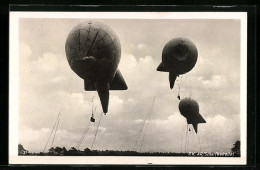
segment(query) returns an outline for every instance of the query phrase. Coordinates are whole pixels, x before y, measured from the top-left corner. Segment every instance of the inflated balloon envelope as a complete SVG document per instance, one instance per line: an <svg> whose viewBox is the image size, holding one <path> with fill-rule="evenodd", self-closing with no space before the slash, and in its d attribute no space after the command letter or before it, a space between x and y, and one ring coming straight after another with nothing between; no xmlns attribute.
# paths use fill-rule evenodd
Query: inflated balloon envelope
<svg viewBox="0 0 260 170"><path fill-rule="evenodd" d="M206 123L205 119L203 118L199 112L199 105L197 101L190 98L185 98L181 100L179 104L179 110L181 114L182 115L187 119L187 123L190 124L192 124L196 133L197 133L198 129L198 124L201 123Z"/></svg>
<svg viewBox="0 0 260 170"><path fill-rule="evenodd" d="M84 80L84 86L86 91L97 91L99 95L103 110L104 113L107 113L108 109L109 99L109 90L125 90L128 88L120 72L117 68L120 61L121 55L121 47L119 39L112 29L104 23L97 21L88 21L79 24L72 29L68 36L66 41L65 48L67 59L72 70L80 77Z"/></svg>
<svg viewBox="0 0 260 170"><path fill-rule="evenodd" d="M171 40L164 46L162 53L162 61L158 67L157 66L157 71L165 72L169 72L169 76L170 88L172 89L174 86L175 81L178 75L184 74L190 71L195 65L197 61L198 53L197 49L194 43L193 42L186 38L175 38Z"/></svg>

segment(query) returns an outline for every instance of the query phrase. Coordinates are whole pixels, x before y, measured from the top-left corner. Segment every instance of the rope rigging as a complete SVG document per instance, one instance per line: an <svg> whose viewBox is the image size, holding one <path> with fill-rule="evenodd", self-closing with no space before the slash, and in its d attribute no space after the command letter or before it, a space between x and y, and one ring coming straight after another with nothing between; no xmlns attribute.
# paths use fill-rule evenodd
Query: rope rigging
<svg viewBox="0 0 260 170"><path fill-rule="evenodd" d="M94 144L97 134L98 130L102 117L103 113L102 115L103 112L101 112L101 114L97 128L95 134L92 144L91 149L92 150Z"/></svg>
<svg viewBox="0 0 260 170"><path fill-rule="evenodd" d="M201 146L199 133L197 134L192 126L193 125L187 124L185 141L185 146L184 150L185 148L184 152L186 153L189 149L190 146L191 148L191 150L189 151L195 152L196 150L194 146L196 144L194 143L197 135L198 139L199 149L199 152L201 152ZM181 151L182 153L182 148L183 138L182 139L181 147ZM193 143L190 142L193 141ZM182 138L183 136L184 136L183 134Z"/></svg>
<svg viewBox="0 0 260 170"><path fill-rule="evenodd" d="M146 115L141 128L138 135L137 139L133 148L134 151L135 149L137 144L140 138L141 134L143 131L147 121L150 114L149 110ZM154 99L156 97L155 95Z"/></svg>
<svg viewBox="0 0 260 170"><path fill-rule="evenodd" d="M58 121L59 120L60 112L59 113L56 119L55 123L53 127L50 135L45 146L43 150L43 154L48 144L53 132L54 128L55 128Z"/></svg>
<svg viewBox="0 0 260 170"><path fill-rule="evenodd" d="M185 154L187 150L187 142L188 130L188 123L187 125L186 132L185 145Z"/></svg>
<svg viewBox="0 0 260 170"><path fill-rule="evenodd" d="M180 84L177 78L178 85L177 83L178 87L178 95L177 97L180 101ZM180 78L181 78L181 77L180 76Z"/></svg>
<svg viewBox="0 0 260 170"><path fill-rule="evenodd" d="M95 122L95 120L94 116L97 106L95 108L93 112L93 104L92 106L92 115L90 119L91 122Z"/></svg>
<svg viewBox="0 0 260 170"><path fill-rule="evenodd" d="M140 148L140 153L143 145L147 130L149 124L152 111L156 97L155 95L150 111L149 116L146 127L144 131L144 133L142 141Z"/></svg>
<svg viewBox="0 0 260 170"><path fill-rule="evenodd" d="M194 129L190 131L192 131L192 141L194 141L194 136L195 130ZM192 152L193 151L194 153L194 142L193 145L192 149L193 148Z"/></svg>
<svg viewBox="0 0 260 170"><path fill-rule="evenodd" d="M182 134L181 147L181 153L182 151L183 138L185 134L185 133ZM186 125L185 124L183 132L184 131L186 130Z"/></svg>
<svg viewBox="0 0 260 170"><path fill-rule="evenodd" d="M180 100L180 87L179 85L179 89L177 98Z"/></svg>
<svg viewBox="0 0 260 170"><path fill-rule="evenodd" d="M200 137L198 133L198 135L199 147L201 153L201 148Z"/></svg>
<svg viewBox="0 0 260 170"><path fill-rule="evenodd" d="M53 146L53 145L55 138L58 127L60 119L59 117L58 121L55 131L53 139L51 146Z"/></svg>
<svg viewBox="0 0 260 170"><path fill-rule="evenodd" d="M190 132L189 134L190 129L189 128L187 139L187 144L188 142L187 147L186 153L189 149L189 144L190 134L189 136Z"/></svg>
<svg viewBox="0 0 260 170"><path fill-rule="evenodd" d="M86 136L91 126L91 122L94 122L94 126L95 124L95 120L94 115L97 107L96 105L95 109L93 109L94 103L93 98L94 100L95 95L94 95L91 100L92 102L92 110L91 117L88 124L81 137L76 147L78 149L84 140L84 139Z"/></svg>
<svg viewBox="0 0 260 170"><path fill-rule="evenodd" d="M83 141L91 125L91 121L90 120L83 134L78 143L76 147L78 149Z"/></svg>
<svg viewBox="0 0 260 170"><path fill-rule="evenodd" d="M192 95L192 91L190 90L189 95L190 99Z"/></svg>
<svg viewBox="0 0 260 170"><path fill-rule="evenodd" d="M180 101L181 99L180 95L181 91L181 86L183 83L184 82L185 82L188 77L189 76L185 76L185 78L183 81L183 76L180 76L180 81L177 80L179 79L175 80L179 83L177 84L178 86L178 96L177 97Z"/></svg>
<svg viewBox="0 0 260 170"><path fill-rule="evenodd" d="M135 150L137 144L139 139L140 139L140 136L143 130L146 123L147 119L149 115L149 113L148 111L145 117L145 120L144 120L140 130L136 141L134 146L133 150Z"/></svg>
<svg viewBox="0 0 260 170"><path fill-rule="evenodd" d="M51 132L46 144L43 150L43 154L44 153L49 142L55 128L56 126L55 135L54 133L54 138L53 138L51 146L52 146L55 138L57 129L60 121L60 115L63 108L64 102L65 104L65 99L63 99L60 105L61 108L60 109L59 113L57 117L54 125ZM72 83L72 81L70 81L69 86L70 87ZM71 89L72 88L69 88L68 93L70 93ZM69 76L70 78L72 75L72 73L70 73Z"/></svg>

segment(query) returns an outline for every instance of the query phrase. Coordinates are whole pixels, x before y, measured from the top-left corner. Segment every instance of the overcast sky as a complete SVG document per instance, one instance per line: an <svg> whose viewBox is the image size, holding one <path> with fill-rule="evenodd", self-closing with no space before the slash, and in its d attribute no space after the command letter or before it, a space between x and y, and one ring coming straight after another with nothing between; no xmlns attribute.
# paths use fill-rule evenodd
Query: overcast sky
<svg viewBox="0 0 260 170"><path fill-rule="evenodd" d="M177 98L179 86L181 98L190 97L198 101L201 114L208 123L198 125L198 134L194 135L194 131L189 131L189 146L188 151L198 151L201 145L201 151L213 152L220 151L229 152L235 141L240 139L240 20L139 20L100 20L108 25L113 29L120 39L122 52L119 68L128 86L128 91L110 91L110 101L107 115L103 115L93 149L107 150L132 150L138 138L144 135L139 133L147 113L151 107L153 98L156 97L150 120L143 143L142 151L180 152L184 150L185 135L187 123L185 118L179 113L178 106L179 102ZM71 70L65 55L65 41L70 30L84 19L49 19L20 19L19 24L19 141L29 152L41 152L45 146L59 112L61 112L61 118L53 146L64 146L68 149L76 146L89 122L92 104L91 100L94 95L94 105L98 107L95 116L97 123L92 125L79 149L90 148L94 137L95 132L102 110L97 92L84 92L84 81ZM173 90L169 89L168 73L157 72L156 68L160 64L162 49L167 42L176 37L185 37L194 42L198 50L198 61L193 69L177 79ZM140 139L135 147L139 151L141 144Z"/></svg>

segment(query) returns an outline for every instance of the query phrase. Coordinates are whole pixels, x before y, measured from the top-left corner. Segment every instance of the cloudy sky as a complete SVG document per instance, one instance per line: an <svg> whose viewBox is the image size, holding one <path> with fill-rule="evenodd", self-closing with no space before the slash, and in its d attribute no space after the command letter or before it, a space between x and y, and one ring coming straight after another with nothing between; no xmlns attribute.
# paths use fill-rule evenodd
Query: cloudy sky
<svg viewBox="0 0 260 170"><path fill-rule="evenodd" d="M135 149L139 151L144 133L139 133L148 112L151 108L154 96L156 97L145 137L143 142L142 151L184 152L185 135L187 123L185 118L179 113L178 106L179 102L177 98L179 86L181 98L190 97L198 101L201 114L207 122L206 124L199 124L197 136L193 131L188 132L189 144L188 151L204 151L211 152L222 151L229 152L235 141L240 139L240 24L240 20L141 20L126 20L99 20L110 26L116 33L120 39L122 52L119 68L129 88L127 91L110 91L109 112L102 118L93 149L107 150L132 150L137 142ZM94 96L94 106L98 106L95 116L98 123L102 110L97 93L84 91L84 82L70 68L65 55L65 41L68 34L73 27L84 20L80 19L27 19L19 19L19 137L18 142L31 152L38 152L43 151L59 112L61 112L61 117L53 146L64 146L68 149L76 146L89 122L92 105L91 100ZM177 37L185 37L194 42L198 50L198 60L195 66L191 71L177 79L173 90L169 89L168 73L159 72L155 71L161 60L161 55L164 45L170 40ZM97 125L92 125L79 149L91 147ZM51 147L51 140L47 148Z"/></svg>

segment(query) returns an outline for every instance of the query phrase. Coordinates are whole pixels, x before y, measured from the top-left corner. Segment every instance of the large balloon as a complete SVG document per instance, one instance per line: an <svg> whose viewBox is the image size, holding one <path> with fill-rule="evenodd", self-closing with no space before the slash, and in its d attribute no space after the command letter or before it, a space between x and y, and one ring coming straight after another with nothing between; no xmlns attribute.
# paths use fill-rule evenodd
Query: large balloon
<svg viewBox="0 0 260 170"><path fill-rule="evenodd" d="M197 60L198 54L197 48L193 42L186 38L174 38L165 45L162 52L162 61L158 67L156 71L169 72L169 76L170 88L172 89L177 76L184 74L190 71L195 65Z"/></svg>
<svg viewBox="0 0 260 170"><path fill-rule="evenodd" d="M65 48L67 59L72 70L80 77L84 80L84 86L86 91L97 91L99 95L103 110L104 113L107 113L108 109L109 97L109 90L126 90L127 86L120 72L117 68L120 61L121 55L121 48L119 39L115 33L110 27L105 24L101 22L95 21L88 21L79 24L72 29L68 36L66 41Z"/></svg>
<svg viewBox="0 0 260 170"><path fill-rule="evenodd" d="M182 115L187 119L187 123L190 124L192 124L196 133L197 133L197 127L199 123L206 123L206 122L202 116L200 115L199 110L199 105L196 100L194 100L190 98L185 98L181 100L179 104L179 110Z"/></svg>

